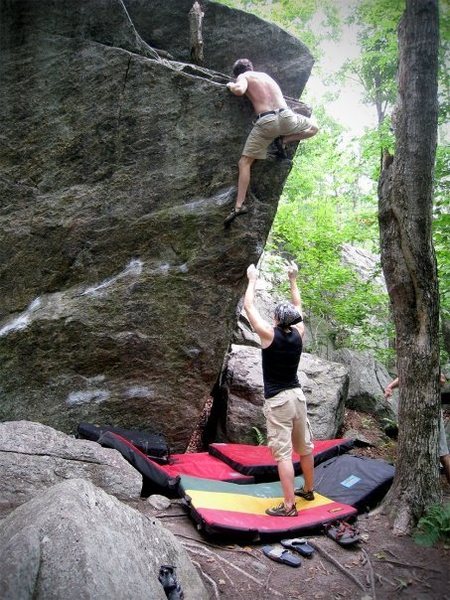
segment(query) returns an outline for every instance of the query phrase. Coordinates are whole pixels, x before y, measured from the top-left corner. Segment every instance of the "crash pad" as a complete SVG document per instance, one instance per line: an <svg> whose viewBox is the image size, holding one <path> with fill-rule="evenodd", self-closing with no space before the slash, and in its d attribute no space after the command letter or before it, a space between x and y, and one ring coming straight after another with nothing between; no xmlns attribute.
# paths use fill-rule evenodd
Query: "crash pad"
<svg viewBox="0 0 450 600"><path fill-rule="evenodd" d="M105 447L113 448L120 452L126 460L140 472L143 478L142 497L157 493L173 497L178 496L178 476L184 474L204 478L215 479L240 483L252 483L255 478L238 473L225 463L207 453L177 454L171 455L169 464L160 465L146 455L135 446L130 441L115 433L108 431L99 437L98 443Z"/></svg>
<svg viewBox="0 0 450 600"><path fill-rule="evenodd" d="M207 535L217 535L235 539L240 538L255 541L263 539L292 537L321 530L324 524L339 519L347 519L357 514L356 508L336 501L316 493L315 501L309 502L300 498L297 501L298 517L275 517L264 514L266 509L282 502L282 490L279 482L240 485L186 476L182 475L179 479L179 493L183 496L190 514L200 530ZM300 475L295 480L296 487L303 486L303 479Z"/></svg>
<svg viewBox="0 0 450 600"><path fill-rule="evenodd" d="M224 462L207 452L202 452L198 453L172 454L168 464L160 466L169 476L188 475L201 478L214 479L227 482L244 483L254 483L254 477L249 475L245 475L238 472Z"/></svg>
<svg viewBox="0 0 450 600"><path fill-rule="evenodd" d="M226 463L239 472L246 475L251 475L260 480L269 480L278 478L277 463L273 458L269 447L264 445L233 444L231 443L214 443L209 445L209 453ZM354 440L343 438L338 439L324 440L314 440L314 448L313 453L315 466L326 460L337 455L348 452L354 446ZM299 456L293 452L293 457L294 469L297 476L301 471Z"/></svg>
<svg viewBox="0 0 450 600"><path fill-rule="evenodd" d="M169 460L170 450L168 445L163 435L159 433L150 433L136 430L132 430L106 425L95 425L83 422L77 426L77 437L81 439L85 439L93 441L97 441L105 432L111 432L119 435L130 442L141 451L155 460L160 463L165 463Z"/></svg>
<svg viewBox="0 0 450 600"><path fill-rule="evenodd" d="M395 472L395 467L383 460L351 455L342 455L328 460L316 467L314 471L314 486L317 491L336 501L352 505L360 512L370 509L378 503L385 495L391 485Z"/></svg>

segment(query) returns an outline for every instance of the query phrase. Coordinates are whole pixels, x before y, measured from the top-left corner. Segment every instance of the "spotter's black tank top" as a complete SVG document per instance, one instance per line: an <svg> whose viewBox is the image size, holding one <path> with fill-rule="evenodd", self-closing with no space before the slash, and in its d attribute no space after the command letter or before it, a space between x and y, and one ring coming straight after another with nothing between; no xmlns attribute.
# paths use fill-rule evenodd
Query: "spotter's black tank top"
<svg viewBox="0 0 450 600"><path fill-rule="evenodd" d="M264 387L264 394L266 399L270 398L284 390L301 387L297 375L297 371L302 351L302 337L296 328L285 331L278 327L274 327L274 338L270 346L262 350L262 364Z"/></svg>

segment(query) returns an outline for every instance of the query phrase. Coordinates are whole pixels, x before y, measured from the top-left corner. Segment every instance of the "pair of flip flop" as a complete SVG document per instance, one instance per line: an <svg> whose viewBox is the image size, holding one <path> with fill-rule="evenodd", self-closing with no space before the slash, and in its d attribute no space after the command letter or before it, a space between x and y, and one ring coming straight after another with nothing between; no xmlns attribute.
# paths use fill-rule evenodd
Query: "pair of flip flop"
<svg viewBox="0 0 450 600"><path fill-rule="evenodd" d="M289 550L293 550L305 557L311 558L314 552L314 548L311 547L304 538L296 538L292 539L281 540L282 548L271 546L264 546L262 550L265 556L276 562L293 567L297 567L301 566L301 559Z"/></svg>
<svg viewBox="0 0 450 600"><path fill-rule="evenodd" d="M306 558L312 558L315 551L313 547L309 544L305 538L294 538L288 539L281 540L281 545L285 548L296 551L298 553L302 556Z"/></svg>
<svg viewBox="0 0 450 600"><path fill-rule="evenodd" d="M325 534L331 539L335 540L340 545L344 547L350 546L360 541L360 536L359 532L355 526L345 521L338 521L333 523L327 524L324 527Z"/></svg>

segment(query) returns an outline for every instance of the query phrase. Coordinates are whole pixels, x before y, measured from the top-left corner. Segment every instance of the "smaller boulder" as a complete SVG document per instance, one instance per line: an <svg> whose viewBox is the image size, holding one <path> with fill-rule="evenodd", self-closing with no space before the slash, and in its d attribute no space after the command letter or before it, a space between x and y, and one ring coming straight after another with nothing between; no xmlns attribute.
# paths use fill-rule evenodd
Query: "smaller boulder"
<svg viewBox="0 0 450 600"><path fill-rule="evenodd" d="M0 496L2 500L2 511L6 513L32 498L38 493L62 481L75 478L90 480L94 484L122 500L131 500L139 497L142 486L142 476L115 450L103 448L95 442L76 439L45 425L27 421L12 421L0 423Z"/></svg>
<svg viewBox="0 0 450 600"><path fill-rule="evenodd" d="M157 494L149 495L148 502L154 509L158 511L165 510L169 508L171 504L171 500L168 498L164 496Z"/></svg>
<svg viewBox="0 0 450 600"><path fill-rule="evenodd" d="M73 479L55 485L18 508L0 523L0 586L3 600L78 600L82 598L105 598L127 600L143 599L166 600L166 594L159 578L161 567L166 564L175 567L177 580L186 597L207 600L209 595L184 548L173 535L156 520L150 519L122 503L85 480Z"/></svg>
<svg viewBox="0 0 450 600"><path fill-rule="evenodd" d="M241 443L255 443L255 428L265 432L265 422L262 410L264 398L260 349L247 346L232 345L224 372L224 384L227 398L226 429L223 433L223 438L230 442ZM348 387L348 372L342 365L324 360L304 352L300 362L298 374L307 402L309 417L314 437L318 439L327 439L335 437L343 422L345 400Z"/></svg>

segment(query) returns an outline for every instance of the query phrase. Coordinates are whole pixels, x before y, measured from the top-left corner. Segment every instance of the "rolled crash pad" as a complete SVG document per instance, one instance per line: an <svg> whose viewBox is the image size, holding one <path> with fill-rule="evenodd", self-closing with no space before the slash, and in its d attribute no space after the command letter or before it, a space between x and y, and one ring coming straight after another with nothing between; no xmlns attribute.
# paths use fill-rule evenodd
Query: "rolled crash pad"
<svg viewBox="0 0 450 600"><path fill-rule="evenodd" d="M178 494L178 478L170 475L164 471L163 467L151 459L128 440L113 432L107 431L100 436L98 440L99 444L105 447L114 449L120 452L127 461L140 472L143 478L143 483L141 492L141 496L147 497L151 494L159 494L175 498Z"/></svg>
<svg viewBox="0 0 450 600"><path fill-rule="evenodd" d="M77 437L83 439L94 441L98 441L99 437L107 432L115 433L127 440L144 453L159 462L164 463L168 461L170 453L169 447L163 435L158 433L150 433L134 430L129 430L105 425L99 426L83 422L78 425L77 432Z"/></svg>

